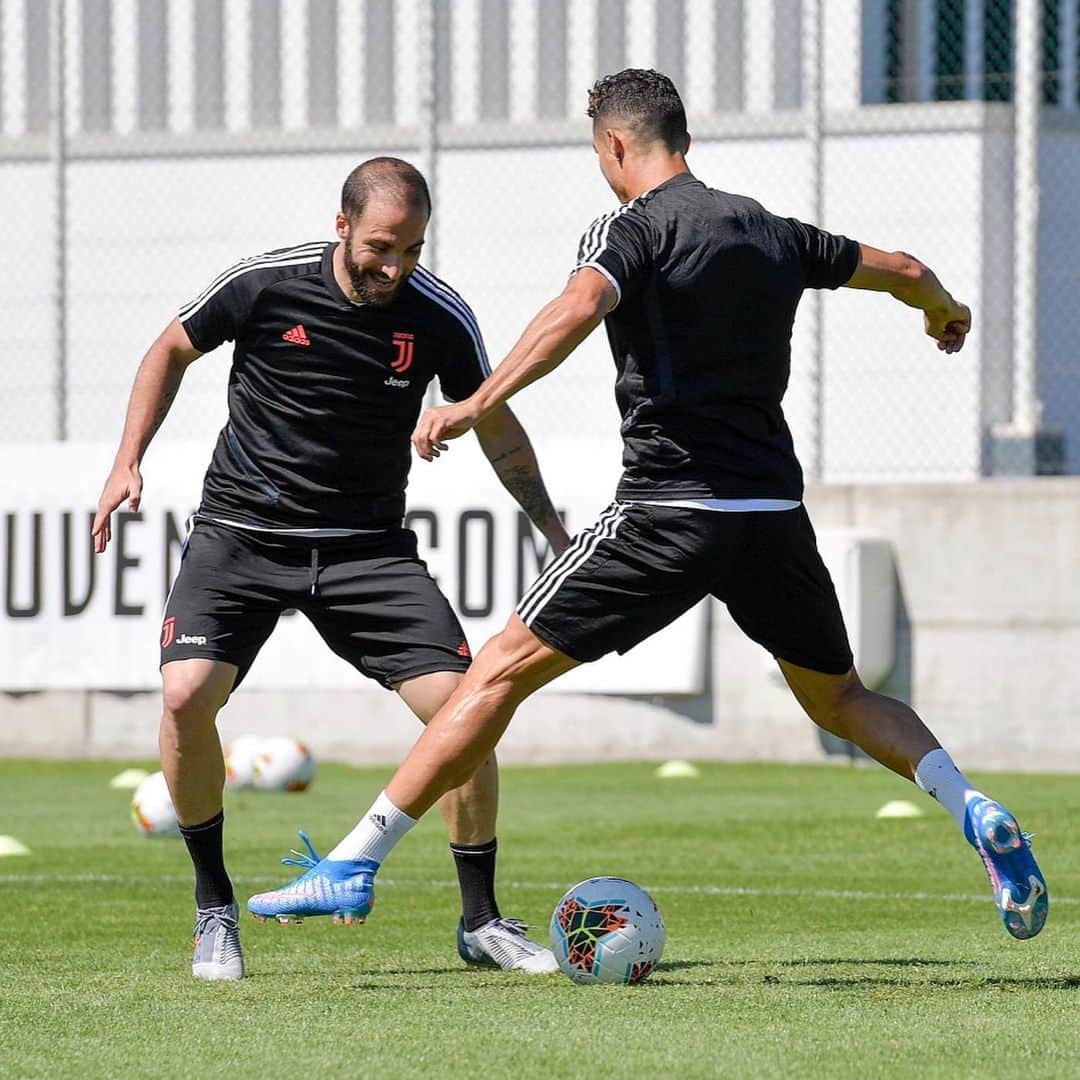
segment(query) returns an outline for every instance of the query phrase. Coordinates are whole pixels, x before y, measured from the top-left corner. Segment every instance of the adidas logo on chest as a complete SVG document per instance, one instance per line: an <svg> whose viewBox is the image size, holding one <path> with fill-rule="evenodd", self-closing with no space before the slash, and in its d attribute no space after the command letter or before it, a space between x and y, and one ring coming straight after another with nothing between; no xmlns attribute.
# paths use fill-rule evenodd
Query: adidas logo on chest
<svg viewBox="0 0 1080 1080"><path fill-rule="evenodd" d="M299 323L284 332L281 336L283 340L292 344L303 346L310 346L311 342L303 325Z"/></svg>

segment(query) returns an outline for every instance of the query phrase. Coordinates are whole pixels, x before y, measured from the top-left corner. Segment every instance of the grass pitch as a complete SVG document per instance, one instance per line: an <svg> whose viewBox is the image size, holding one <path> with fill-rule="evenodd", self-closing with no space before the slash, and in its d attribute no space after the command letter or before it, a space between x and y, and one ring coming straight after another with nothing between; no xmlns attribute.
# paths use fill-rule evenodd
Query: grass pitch
<svg viewBox="0 0 1080 1080"><path fill-rule="evenodd" d="M378 879L379 903L368 925L344 929L316 919L288 929L244 920L242 932L250 978L235 984L202 984L189 975L192 898L189 864L179 839L144 840L127 820L128 793L107 789L119 763L75 764L0 762L0 833L18 836L33 854L0 859L0 1075L14 1077L215 1077L340 1076L415 1077L738 1076L909 1077L1078 1076L1080 1070L1080 857L1073 842L1080 819L1076 778L993 776L984 785L1031 829L1051 893L1050 918L1041 937L1025 944L1008 938L992 905L980 862L944 811L878 768L704 766L700 780L656 780L650 765L505 769L500 827L500 896L504 913L527 919L543 937L551 910L566 885L605 872L628 877L650 889L666 917L669 943L660 969L639 987L576 987L560 975L535 978L463 967L453 945L459 897L438 815L426 818L390 859ZM374 797L390 771L321 766L311 791L301 795L230 793L227 802L227 858L241 898L291 875L277 863L304 825L321 851L330 846ZM926 802L924 819L876 821L873 812L890 798Z"/></svg>

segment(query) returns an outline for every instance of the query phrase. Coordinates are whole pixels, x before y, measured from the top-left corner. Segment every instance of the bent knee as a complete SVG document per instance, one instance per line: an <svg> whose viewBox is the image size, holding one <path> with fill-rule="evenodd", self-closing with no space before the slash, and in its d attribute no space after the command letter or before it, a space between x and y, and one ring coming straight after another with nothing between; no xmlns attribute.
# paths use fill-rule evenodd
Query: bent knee
<svg viewBox="0 0 1080 1080"><path fill-rule="evenodd" d="M815 688L815 692L808 704L812 719L821 726L838 734L842 734L852 710L871 693L861 682L855 672L851 671L846 675L833 678L823 685Z"/></svg>
<svg viewBox="0 0 1080 1080"><path fill-rule="evenodd" d="M458 759L448 764L440 773L440 784L445 790L450 791L458 790L472 781L477 771L470 760Z"/></svg>
<svg viewBox="0 0 1080 1080"><path fill-rule="evenodd" d="M183 723L196 723L203 720L211 721L227 699L231 686L231 680L224 679L218 674L186 669L182 664L171 664L162 669L162 696L164 713Z"/></svg>
<svg viewBox="0 0 1080 1080"><path fill-rule="evenodd" d="M504 628L486 645L477 659L484 663L475 663L469 674L476 677L474 685L484 684L489 686L502 681L512 687L512 698L518 702L557 676L578 665L578 662L546 644L514 613Z"/></svg>

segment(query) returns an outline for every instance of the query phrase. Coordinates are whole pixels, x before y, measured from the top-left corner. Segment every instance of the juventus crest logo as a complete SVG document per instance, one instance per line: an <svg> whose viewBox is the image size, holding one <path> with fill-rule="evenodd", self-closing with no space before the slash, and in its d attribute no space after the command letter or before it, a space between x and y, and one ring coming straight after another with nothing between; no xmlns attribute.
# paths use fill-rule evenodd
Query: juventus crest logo
<svg viewBox="0 0 1080 1080"><path fill-rule="evenodd" d="M414 355L414 334L406 332L393 332L392 342L396 348L396 358L391 361L391 368L398 373L403 373L412 366Z"/></svg>

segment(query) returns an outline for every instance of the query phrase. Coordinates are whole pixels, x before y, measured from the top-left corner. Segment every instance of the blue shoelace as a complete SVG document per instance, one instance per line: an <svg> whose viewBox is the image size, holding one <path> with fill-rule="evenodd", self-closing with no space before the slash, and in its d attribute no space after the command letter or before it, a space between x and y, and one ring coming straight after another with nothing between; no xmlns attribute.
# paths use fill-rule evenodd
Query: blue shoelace
<svg viewBox="0 0 1080 1080"><path fill-rule="evenodd" d="M285 865L293 865L313 870L321 860L308 835L304 830L300 829L297 833L307 848L306 854L295 849L290 849L290 855L295 857L282 857L281 862Z"/></svg>

